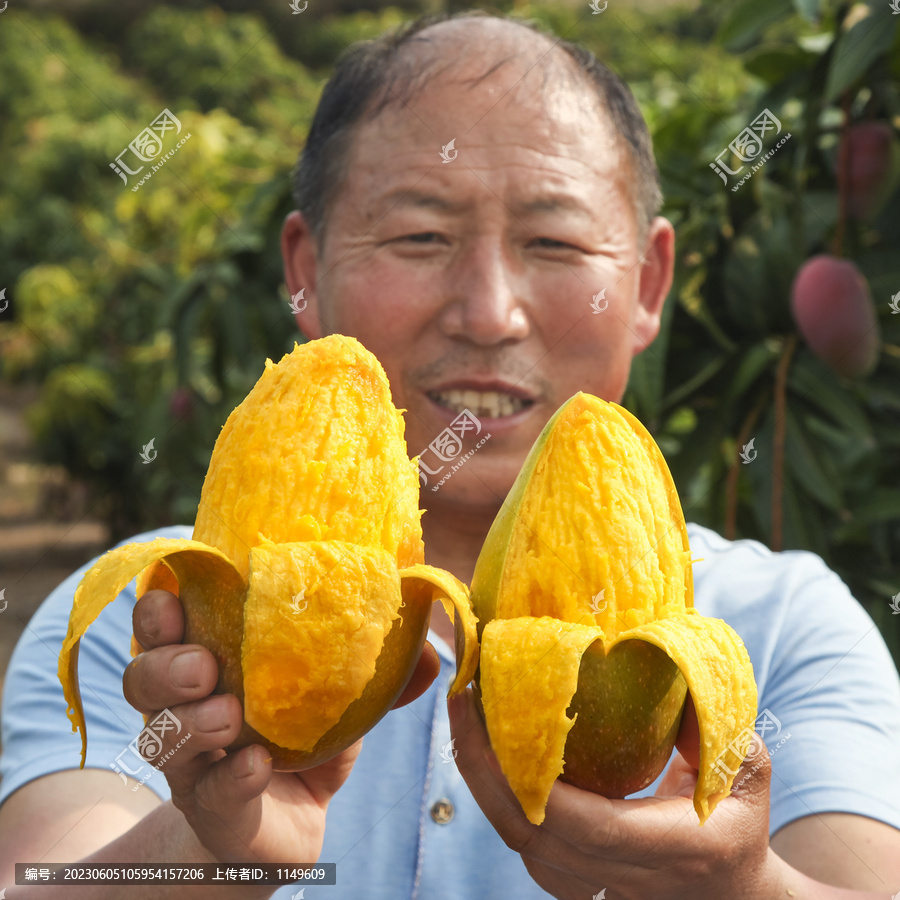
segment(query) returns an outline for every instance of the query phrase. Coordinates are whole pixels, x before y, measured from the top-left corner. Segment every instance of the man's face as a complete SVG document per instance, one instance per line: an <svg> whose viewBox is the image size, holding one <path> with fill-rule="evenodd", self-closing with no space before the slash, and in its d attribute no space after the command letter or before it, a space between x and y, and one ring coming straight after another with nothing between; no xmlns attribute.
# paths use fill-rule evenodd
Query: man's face
<svg viewBox="0 0 900 900"><path fill-rule="evenodd" d="M459 72L439 76L407 106L392 105L357 131L345 181L328 216L325 246L318 260L302 219L286 226L285 258L289 289L306 287L307 309L297 319L308 337L339 332L357 337L384 365L397 407L405 409L407 449L433 468L443 464L426 449L466 406L475 413L489 438L437 492L428 489L443 473L429 477L421 503L430 510L452 506L496 508L508 491L529 449L554 410L579 390L618 402L624 393L633 354L643 349L657 333L659 311L671 279L671 225L659 218L651 229L646 263L642 266L630 190L631 166L614 141L611 125L594 111L583 89L552 87L542 96L528 56L498 69L476 87L460 83ZM455 138L456 158L444 164L440 149ZM483 61L461 70L464 79L487 68ZM476 445L470 433L463 452Z"/></svg>

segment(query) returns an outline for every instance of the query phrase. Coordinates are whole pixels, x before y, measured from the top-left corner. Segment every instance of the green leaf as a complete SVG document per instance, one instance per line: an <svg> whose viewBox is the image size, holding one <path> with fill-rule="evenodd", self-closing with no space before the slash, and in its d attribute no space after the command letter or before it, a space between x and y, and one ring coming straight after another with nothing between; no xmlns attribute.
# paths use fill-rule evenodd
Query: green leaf
<svg viewBox="0 0 900 900"><path fill-rule="evenodd" d="M663 409L667 409L684 400L715 376L727 362L728 357L723 354L714 358L707 363L689 379L676 387L666 396L662 404Z"/></svg>
<svg viewBox="0 0 900 900"><path fill-rule="evenodd" d="M854 519L868 526L891 521L900 521L900 489L885 487L881 487L876 495L862 502L852 509Z"/></svg>
<svg viewBox="0 0 900 900"><path fill-rule="evenodd" d="M839 512L845 505L834 474L828 475L824 470L810 444L807 440L798 421L789 408L786 413L785 446L785 463L790 468L798 483L813 497L834 512Z"/></svg>
<svg viewBox="0 0 900 900"><path fill-rule="evenodd" d="M725 20L719 30L718 39L728 50L741 50L749 46L761 31L770 24L790 12L792 7L790 0L745 0L735 7Z"/></svg>
<svg viewBox="0 0 900 900"><path fill-rule="evenodd" d="M722 399L722 407L727 409L740 400L745 393L766 369L770 368L779 355L779 349L776 343L767 339L752 346L743 352L739 359L733 379Z"/></svg>
<svg viewBox="0 0 900 900"><path fill-rule="evenodd" d="M788 378L789 390L795 391L823 411L853 434L856 441L874 445L874 438L870 424L866 416L854 401L851 395L837 384L834 374L809 353L799 355L791 367Z"/></svg>
<svg viewBox="0 0 900 900"><path fill-rule="evenodd" d="M897 23L896 17L885 15L880 5L876 8L870 7L867 15L858 21L847 31L841 33L836 44L830 66L824 96L825 102L834 102L845 89L865 74L877 59L887 53L893 41Z"/></svg>
<svg viewBox="0 0 900 900"><path fill-rule="evenodd" d="M765 45L752 52L745 58L744 66L747 71L763 80L769 84L775 84L798 72L808 71L814 64L817 58L815 54L807 52L798 46L791 44L783 45Z"/></svg>

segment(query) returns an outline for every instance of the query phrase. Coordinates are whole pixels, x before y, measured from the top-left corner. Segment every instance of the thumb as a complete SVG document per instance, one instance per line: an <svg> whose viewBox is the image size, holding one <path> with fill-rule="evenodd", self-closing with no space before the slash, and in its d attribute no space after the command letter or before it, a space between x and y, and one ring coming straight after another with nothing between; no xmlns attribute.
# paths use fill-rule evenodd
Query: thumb
<svg viewBox="0 0 900 900"><path fill-rule="evenodd" d="M699 726L696 712L691 695L688 692L676 742L676 747L688 764L695 770L699 770L700 747Z"/></svg>

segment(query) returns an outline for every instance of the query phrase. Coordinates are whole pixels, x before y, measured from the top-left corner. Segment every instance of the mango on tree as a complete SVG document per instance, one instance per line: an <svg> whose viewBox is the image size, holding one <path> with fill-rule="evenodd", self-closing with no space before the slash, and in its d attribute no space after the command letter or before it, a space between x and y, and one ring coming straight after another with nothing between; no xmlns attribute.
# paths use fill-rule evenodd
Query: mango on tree
<svg viewBox="0 0 900 900"><path fill-rule="evenodd" d="M232 749L259 742L269 749L276 769L302 769L323 763L356 741L389 711L412 674L424 644L433 600L440 598L452 619L455 610L460 658L451 694L460 691L472 678L477 661L475 626L466 587L448 572L425 565L420 523L418 476L407 455L402 414L393 405L387 378L378 360L353 338L334 335L296 347L276 365L267 359L265 371L243 402L231 413L216 442L203 487L192 540L160 538L115 549L101 557L79 584L58 665L71 721L82 733L82 767L87 739L77 672L79 639L102 610L139 573L138 596L155 587L177 592L185 611L185 643L201 643L215 655L220 673L216 691L234 693L244 706L244 725Z"/></svg>
<svg viewBox="0 0 900 900"><path fill-rule="evenodd" d="M688 690L696 708L700 733L700 769L693 802L701 824L731 789L734 775L721 776L720 758L735 772L734 747L747 740L756 715L757 693L751 664L740 637L722 620L702 617L693 607L692 561L681 503L663 455L643 425L619 405L580 392L563 405L543 429L491 528L476 565L470 592L481 645L476 682L491 744L502 770L530 822L540 825L555 778L618 799L650 785L670 759Z"/></svg>

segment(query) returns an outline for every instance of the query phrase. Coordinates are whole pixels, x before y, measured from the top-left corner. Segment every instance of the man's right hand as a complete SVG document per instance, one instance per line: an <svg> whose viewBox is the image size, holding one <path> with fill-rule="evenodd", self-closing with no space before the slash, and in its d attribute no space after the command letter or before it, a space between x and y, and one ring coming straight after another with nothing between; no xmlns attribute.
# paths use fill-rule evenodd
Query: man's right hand
<svg viewBox="0 0 900 900"><path fill-rule="evenodd" d="M232 694L211 695L218 678L217 664L211 652L197 644L182 645L184 627L183 608L174 594L154 589L143 596L135 605L133 616L134 634L143 651L126 669L123 679L124 696L139 712L152 717L167 707L183 724L182 732L162 750L167 753L186 731L192 737L178 748L161 770L170 785L173 805L182 812L200 842L216 860L226 863L257 861L283 862L291 860L316 861L322 851L327 805L349 774L361 748L361 740L325 764L297 773L274 772L268 752L257 744L226 755L224 748L236 738L242 726L242 707ZM426 643L418 668L394 708L410 702L424 692L439 672L440 662L432 646Z"/></svg>

